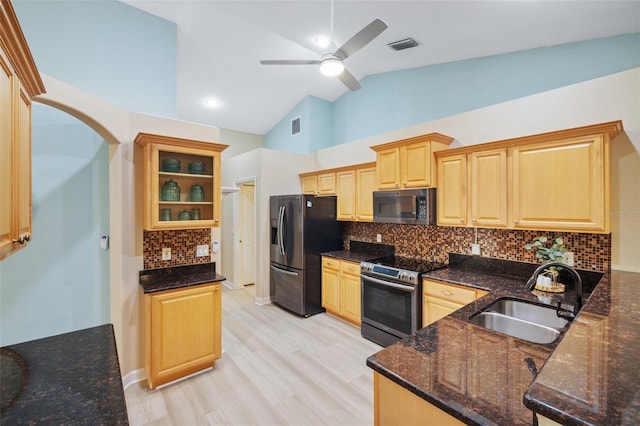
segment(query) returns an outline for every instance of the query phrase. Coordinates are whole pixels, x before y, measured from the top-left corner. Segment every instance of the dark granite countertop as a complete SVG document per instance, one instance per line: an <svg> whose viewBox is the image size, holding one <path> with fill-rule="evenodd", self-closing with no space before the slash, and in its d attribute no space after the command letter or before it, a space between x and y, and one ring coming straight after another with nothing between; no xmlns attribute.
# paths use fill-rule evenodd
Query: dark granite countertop
<svg viewBox="0 0 640 426"><path fill-rule="evenodd" d="M393 255L395 250L393 246L377 243L371 243L354 240L350 240L348 250L340 250L321 253L322 256L328 256L343 260L360 263L358 262L369 261L388 256Z"/></svg>
<svg viewBox="0 0 640 426"><path fill-rule="evenodd" d="M515 297L552 305L557 297L561 300L564 307L571 309L576 296L570 283L566 293L549 297L549 293L537 295L524 290L524 283L538 265L472 256L451 255L449 266L426 274L428 278L484 289L490 293L459 310L399 342L384 349L367 359L368 366L467 424L490 425L528 425L532 424L532 414L523 403L523 395L534 379L525 359L532 359L538 372L562 339L547 345L535 344L474 325L467 320L470 316L501 297ZM585 284L585 301L590 295L604 274L579 270ZM571 329L568 325L562 334ZM601 280L605 286L609 280Z"/></svg>
<svg viewBox="0 0 640 426"><path fill-rule="evenodd" d="M210 263L189 265L143 270L139 271L139 284L142 286L144 293L151 293L161 291L181 288L208 283L224 281L225 277L216 273L216 266L214 261Z"/></svg>
<svg viewBox="0 0 640 426"><path fill-rule="evenodd" d="M0 423L4 425L33 424L116 425L128 425L128 418L112 324L87 329L3 347L0 352L2 408L0 416Z"/></svg>
<svg viewBox="0 0 640 426"><path fill-rule="evenodd" d="M613 270L600 283L525 395L525 405L545 416L562 424L607 425L640 425L640 315L640 274Z"/></svg>

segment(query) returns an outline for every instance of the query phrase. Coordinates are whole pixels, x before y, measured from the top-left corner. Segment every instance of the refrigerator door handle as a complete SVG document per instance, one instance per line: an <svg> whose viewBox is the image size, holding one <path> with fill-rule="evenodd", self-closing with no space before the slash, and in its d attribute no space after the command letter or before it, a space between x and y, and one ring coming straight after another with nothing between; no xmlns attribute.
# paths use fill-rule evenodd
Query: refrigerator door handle
<svg viewBox="0 0 640 426"><path fill-rule="evenodd" d="M284 231L284 220L285 208L284 206L280 206L278 224L278 235L279 239L278 240L280 248L281 253L284 257L285 254L284 241L284 235L283 237Z"/></svg>
<svg viewBox="0 0 640 426"><path fill-rule="evenodd" d="M294 276L298 276L299 275L297 272L293 272L281 269L282 268L278 268L272 265L271 264L271 268L281 273Z"/></svg>

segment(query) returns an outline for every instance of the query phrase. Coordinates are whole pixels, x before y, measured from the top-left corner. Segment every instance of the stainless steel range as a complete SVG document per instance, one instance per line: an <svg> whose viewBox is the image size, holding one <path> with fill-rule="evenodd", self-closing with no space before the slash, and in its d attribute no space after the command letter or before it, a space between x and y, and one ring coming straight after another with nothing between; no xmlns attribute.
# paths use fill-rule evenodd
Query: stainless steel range
<svg viewBox="0 0 640 426"><path fill-rule="evenodd" d="M362 336L382 346L388 346L422 328L422 291L421 278L422 274L445 266L444 264L395 256L361 263L362 322L361 327Z"/></svg>

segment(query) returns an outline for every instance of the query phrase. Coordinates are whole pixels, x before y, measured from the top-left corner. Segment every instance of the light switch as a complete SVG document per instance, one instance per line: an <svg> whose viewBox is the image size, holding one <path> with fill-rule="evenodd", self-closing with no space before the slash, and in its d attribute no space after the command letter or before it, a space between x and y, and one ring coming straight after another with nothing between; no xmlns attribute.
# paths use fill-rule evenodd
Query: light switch
<svg viewBox="0 0 640 426"><path fill-rule="evenodd" d="M205 244L203 245L197 245L196 253L196 257L201 257L208 256L209 254L209 246Z"/></svg>

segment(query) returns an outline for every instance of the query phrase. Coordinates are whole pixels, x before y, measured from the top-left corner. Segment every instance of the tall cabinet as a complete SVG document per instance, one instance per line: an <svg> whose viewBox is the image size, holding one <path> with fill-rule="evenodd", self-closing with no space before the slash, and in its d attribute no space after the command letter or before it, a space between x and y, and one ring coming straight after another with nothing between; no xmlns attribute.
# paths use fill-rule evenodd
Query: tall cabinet
<svg viewBox="0 0 640 426"><path fill-rule="evenodd" d="M31 237L32 228L31 201L31 97L45 93L45 89L23 34L10 1L2 0L0 4L0 180L0 254L0 261L26 246Z"/></svg>

